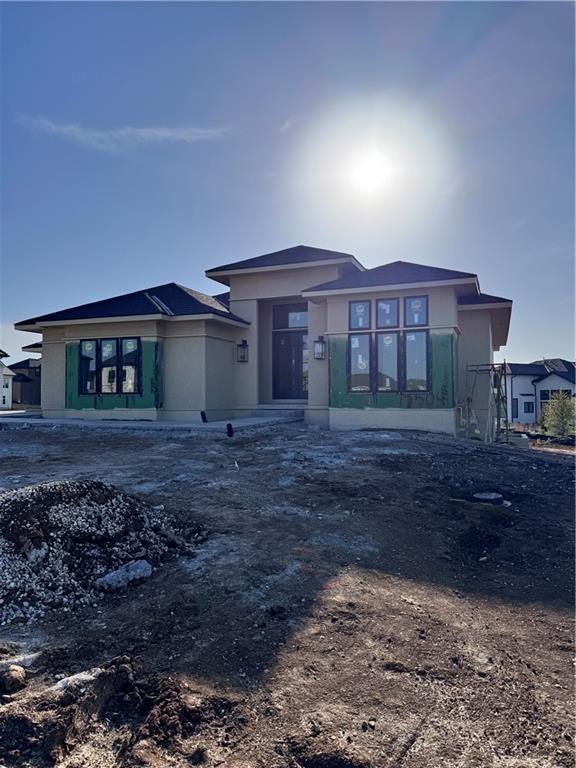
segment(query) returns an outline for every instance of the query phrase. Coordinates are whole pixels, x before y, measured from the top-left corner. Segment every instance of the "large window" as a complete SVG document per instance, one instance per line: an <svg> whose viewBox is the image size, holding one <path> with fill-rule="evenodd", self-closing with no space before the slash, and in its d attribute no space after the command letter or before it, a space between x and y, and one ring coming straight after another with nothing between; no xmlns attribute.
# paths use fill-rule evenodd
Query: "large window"
<svg viewBox="0 0 576 768"><path fill-rule="evenodd" d="M399 299L383 299L377 301L377 319L376 317L377 328L397 328L399 324Z"/></svg>
<svg viewBox="0 0 576 768"><path fill-rule="evenodd" d="M140 338L113 339L100 339L84 340L80 344L79 391L82 394L137 394L140 390L141 368Z"/></svg>
<svg viewBox="0 0 576 768"><path fill-rule="evenodd" d="M96 374L96 360L97 340L81 341L80 348L80 358L79 387L80 393L89 394L95 394L97 381Z"/></svg>
<svg viewBox="0 0 576 768"><path fill-rule="evenodd" d="M355 392L365 392L371 390L370 342L371 338L369 334L364 334L360 335L350 335L350 348L349 352L350 364L350 391Z"/></svg>
<svg viewBox="0 0 576 768"><path fill-rule="evenodd" d="M404 301L404 325L412 327L415 326L424 326L428 325L428 296L419 296L417 297L406 297Z"/></svg>
<svg viewBox="0 0 576 768"><path fill-rule="evenodd" d="M399 369L398 358L398 333L391 333L389 334L377 334L377 389L380 391L397 391L399 388L398 373Z"/></svg>
<svg viewBox="0 0 576 768"><path fill-rule="evenodd" d="M273 329L286 329L307 328L308 324L308 306L305 302L301 304L296 304L274 305L273 310Z"/></svg>
<svg viewBox="0 0 576 768"><path fill-rule="evenodd" d="M105 339L100 341L100 392L103 394L117 394L117 375L118 361L117 348L118 344L116 339Z"/></svg>
<svg viewBox="0 0 576 768"><path fill-rule="evenodd" d="M406 391L426 391L428 388L428 333L424 331L405 333L405 385Z"/></svg>
<svg viewBox="0 0 576 768"><path fill-rule="evenodd" d="M371 301L351 301L349 304L349 330L356 330L369 329L371 326L371 321L370 317L371 311Z"/></svg>

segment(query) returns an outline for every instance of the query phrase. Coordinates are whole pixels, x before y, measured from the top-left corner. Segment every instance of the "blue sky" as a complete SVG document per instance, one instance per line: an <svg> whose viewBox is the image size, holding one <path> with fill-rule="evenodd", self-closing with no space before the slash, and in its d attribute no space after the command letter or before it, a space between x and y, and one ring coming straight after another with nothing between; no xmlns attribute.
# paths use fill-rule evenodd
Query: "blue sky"
<svg viewBox="0 0 576 768"><path fill-rule="evenodd" d="M573 357L574 251L574 7L569 3L2 3L1 348L20 358L19 346L36 338L10 330L13 323L34 315L170 281L216 294L220 288L203 277L205 268L302 243L352 252L368 267L399 259L478 272L483 291L514 298L513 321L505 358L520 361L546 356ZM404 141L403 150L421 170L399 194L367 204L333 182L341 156L362 146L367 134L394 124Z"/></svg>

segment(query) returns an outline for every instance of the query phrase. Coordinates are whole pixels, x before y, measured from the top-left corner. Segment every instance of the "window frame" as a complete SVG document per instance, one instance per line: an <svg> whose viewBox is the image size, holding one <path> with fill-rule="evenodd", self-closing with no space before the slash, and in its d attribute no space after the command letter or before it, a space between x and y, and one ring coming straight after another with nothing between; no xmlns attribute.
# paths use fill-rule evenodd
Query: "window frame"
<svg viewBox="0 0 576 768"><path fill-rule="evenodd" d="M531 400L524 400L523 403L523 414L525 415L530 414L534 414L535 412L535 402ZM527 406L531 406L531 410L527 410Z"/></svg>
<svg viewBox="0 0 576 768"><path fill-rule="evenodd" d="M374 391L376 394L385 393L398 393L402 391L401 387L403 366L402 361L402 344L401 340L403 334L398 330L386 331L375 332L374 337L374 355L375 359L374 372ZM378 336L392 335L396 337L396 366L397 364L396 378L397 386L392 389L381 389L378 384L380 371L379 366L379 351Z"/></svg>
<svg viewBox="0 0 576 768"><path fill-rule="evenodd" d="M363 299L361 300L350 300L348 303L348 330L351 332L359 332L361 333L366 332L370 332L372 329L372 299ZM368 326L364 328L354 328L352 325L352 304L368 304Z"/></svg>
<svg viewBox="0 0 576 768"><path fill-rule="evenodd" d="M94 396L98 394L98 381L99 367L98 363L99 351L99 343L98 339L92 338L87 338L85 339L81 339L79 343L78 368L78 394L81 395ZM82 362L83 357L82 352L82 348L85 343L94 343L94 356L95 368L94 372L95 378L95 388L93 392L88 391L83 387Z"/></svg>
<svg viewBox="0 0 576 768"><path fill-rule="evenodd" d="M418 394L429 395L432 391L432 368L431 335L429 329L421 329L411 330L397 329L392 331L362 331L347 334L347 350L346 363L347 393L355 395L399 394L412 395ZM406 364L406 340L407 333L425 333L426 345L426 389L407 389ZM393 335L397 335L398 387L393 390L378 389L378 345L377 336L382 335ZM351 388L351 352L352 336L369 336L369 350L370 382L369 389L359 390Z"/></svg>
<svg viewBox="0 0 576 768"><path fill-rule="evenodd" d="M404 314L403 319L403 328L422 328L429 325L429 295L415 295L413 296L405 296L404 301L403 310ZM425 321L420 323L409 323L407 320L408 316L407 307L407 302L417 299L425 299L426 305Z"/></svg>
<svg viewBox="0 0 576 768"><path fill-rule="evenodd" d="M348 333L347 354L347 390L349 394L361 395L372 394L374 390L374 370L373 333L370 331ZM352 356L351 352L352 348L352 336L364 336L368 337L368 350L369 368L368 377L369 383L367 389L360 390L356 389L352 389L352 377L351 364Z"/></svg>
<svg viewBox="0 0 576 768"><path fill-rule="evenodd" d="M402 387L401 391L407 394L425 394L432 392L432 378L431 363L432 359L431 350L431 337L429 329L423 329L418 327L418 330L403 331L402 354ZM407 352L406 347L408 333L423 333L425 337L426 363L426 389L408 389L407 384Z"/></svg>
<svg viewBox="0 0 576 768"><path fill-rule="evenodd" d="M309 306L307 302L288 302L284 304L280 303L272 305L272 331L303 331L309 328ZM277 323L277 317L282 310L286 310L288 320L290 312L299 313L307 313L306 325L290 326L289 324L285 326ZM299 309L294 308L299 307Z"/></svg>
<svg viewBox="0 0 576 768"><path fill-rule="evenodd" d="M81 339L79 345L78 368L78 394L91 397L98 396L108 397L113 396L140 396L142 392L142 350L141 337L129 336L122 337L109 337ZM101 382L102 366L102 342L114 341L116 345L116 392L102 392ZM137 346L135 388L134 392L123 392L123 386L122 370L124 363L123 342L127 340L136 341ZM93 342L95 346L95 366L96 387L94 392L88 392L83 388L82 369L82 343Z"/></svg>
<svg viewBox="0 0 576 768"><path fill-rule="evenodd" d="M400 329L400 298L398 297L388 299L384 298L379 298L375 299L375 326L376 330L387 330ZM395 325L380 325L378 322L379 310L379 306L378 306L380 302L396 303L396 315L397 321Z"/></svg>

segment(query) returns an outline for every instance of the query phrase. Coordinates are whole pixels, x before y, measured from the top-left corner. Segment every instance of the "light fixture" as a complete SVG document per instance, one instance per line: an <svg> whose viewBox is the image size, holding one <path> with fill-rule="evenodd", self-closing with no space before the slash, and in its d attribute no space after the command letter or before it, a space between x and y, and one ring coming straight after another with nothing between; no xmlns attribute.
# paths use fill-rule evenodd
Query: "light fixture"
<svg viewBox="0 0 576 768"><path fill-rule="evenodd" d="M314 359L319 360L324 360L326 357L326 344L323 336L319 335L317 339L314 342Z"/></svg>
<svg viewBox="0 0 576 768"><path fill-rule="evenodd" d="M237 345L237 361L244 363L248 362L249 357L248 356L248 349L249 349L247 341L243 339L240 344Z"/></svg>

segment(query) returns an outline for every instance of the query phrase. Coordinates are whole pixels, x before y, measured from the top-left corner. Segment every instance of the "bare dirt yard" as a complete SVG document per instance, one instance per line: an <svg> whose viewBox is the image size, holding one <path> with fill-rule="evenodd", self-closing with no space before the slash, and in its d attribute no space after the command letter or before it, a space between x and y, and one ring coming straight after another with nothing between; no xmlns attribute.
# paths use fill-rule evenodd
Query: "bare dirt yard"
<svg viewBox="0 0 576 768"><path fill-rule="evenodd" d="M563 768L573 765L573 462L569 457L464 441L436 435L374 431L331 433L288 424L226 436L212 433L3 426L0 430L0 501L10 490L46 481L101 481L137 498L164 515L173 540L148 579L121 591L88 597L82 605L55 607L33 622L12 620L0 628L0 666L17 662L26 668L26 686L0 698L0 766L77 768L220 766L231 768ZM471 497L481 491L500 492L511 505L478 504Z"/></svg>

